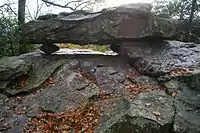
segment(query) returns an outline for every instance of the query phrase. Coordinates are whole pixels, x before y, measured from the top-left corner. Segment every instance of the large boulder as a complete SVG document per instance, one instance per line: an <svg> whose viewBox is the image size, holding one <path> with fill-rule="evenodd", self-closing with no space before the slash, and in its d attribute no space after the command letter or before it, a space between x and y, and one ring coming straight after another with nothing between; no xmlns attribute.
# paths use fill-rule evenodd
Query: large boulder
<svg viewBox="0 0 200 133"><path fill-rule="evenodd" d="M54 55L44 55L38 52L30 53L18 56L15 60L19 63L19 59L24 61L31 65L31 69L28 72L27 83L19 88L9 86L14 80L6 77L9 84L4 87L4 92L0 94L0 131L7 133L14 132L58 132L62 130L62 132L82 132L109 133L123 133L121 132L133 133L200 133L200 122L199 71L199 61L197 56L200 52L199 47L194 44L189 44L172 41L156 49L150 45L140 54L139 46L132 48L132 55L129 50L128 58L129 64L125 61L125 56L115 56L100 54L91 55L92 51L87 55L82 51L65 50L69 54L65 55L63 51ZM21 72L21 67L16 67L24 63L22 62L11 69L9 69L12 73ZM193 69L188 72L182 70L174 71L177 66L187 69L187 67L193 66ZM139 66L139 61L149 61L147 66ZM163 64L174 61L172 67ZM8 61L13 58L3 58L9 64L13 63ZM160 65L154 65L159 61ZM152 67L158 69L147 69ZM16 78L22 75L16 75L15 80ZM19 80L19 84L24 80ZM138 73L135 68L141 72ZM162 72L161 76L158 73Z"/></svg>
<svg viewBox="0 0 200 133"><path fill-rule="evenodd" d="M20 57L14 56L16 57L4 57L0 58L0 92L4 91L5 86L6 87L10 80L14 79L21 76L26 75L28 74L32 66L31 67L31 63L19 58Z"/></svg>
<svg viewBox="0 0 200 133"><path fill-rule="evenodd" d="M70 13L61 13L57 15L53 14L49 14L39 17L39 20L30 21L23 26L23 37L22 39L24 42L36 44L41 43L61 43L59 42L65 43L88 44L101 44L110 43L114 44L119 43L122 41L130 41L145 38L151 39L166 38L173 36L175 28L173 22L169 20L157 17L151 11L152 6L149 4L130 4L126 5L122 5L122 6L105 9L99 12L93 13L89 13L85 11L78 11Z"/></svg>
<svg viewBox="0 0 200 133"><path fill-rule="evenodd" d="M129 58L129 63L130 63L140 72L150 76L154 76L154 77L163 75L169 73L173 70L179 69L192 68L190 69L198 68L200 53L200 48L198 44L191 43L187 43L176 41L171 41L165 40L167 41L160 42L154 43L156 42L131 42L123 43L120 48L121 48L121 55L126 57Z"/></svg>

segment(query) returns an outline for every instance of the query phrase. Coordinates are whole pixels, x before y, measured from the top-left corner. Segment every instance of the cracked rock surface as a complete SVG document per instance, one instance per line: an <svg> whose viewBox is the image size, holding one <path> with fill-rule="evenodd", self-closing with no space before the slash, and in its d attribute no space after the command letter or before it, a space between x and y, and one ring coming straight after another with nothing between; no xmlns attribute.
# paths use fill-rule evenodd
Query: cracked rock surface
<svg viewBox="0 0 200 133"><path fill-rule="evenodd" d="M0 82L2 86L0 96L0 132L4 133L39 132L50 131L59 132L60 130L68 132L79 132L77 131L87 132L92 131L98 133L200 133L200 115L199 66L198 68L199 61L197 56L200 52L199 47L194 44L186 44L182 45L175 42L169 42L167 50L158 56L159 60L154 58L159 52L148 53L145 48L142 53L135 53L131 55L127 62L126 56L112 55L71 54L65 55L61 54L45 55L38 52L29 53L15 57L1 58L0 71ZM154 66L156 62L162 63L159 67L159 71L149 71L148 67ZM150 64L146 67L139 67L138 64L141 64L145 59ZM177 61L172 67L168 67L164 64L173 60ZM61 127L55 124L60 122L64 125ZM182 66L177 70L176 65ZM179 60L184 57L184 62ZM150 50L155 51L151 46ZM175 52L179 56L174 56ZM143 58L133 58L139 56ZM150 62L154 59L154 63Z"/></svg>

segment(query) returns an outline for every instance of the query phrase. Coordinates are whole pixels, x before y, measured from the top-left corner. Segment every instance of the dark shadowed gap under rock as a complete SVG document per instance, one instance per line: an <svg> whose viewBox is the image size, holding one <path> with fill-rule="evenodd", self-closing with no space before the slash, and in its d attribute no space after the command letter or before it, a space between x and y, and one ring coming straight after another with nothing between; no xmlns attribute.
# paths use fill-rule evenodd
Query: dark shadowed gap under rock
<svg viewBox="0 0 200 133"><path fill-rule="evenodd" d="M11 80L6 87L6 88L13 89L22 89L26 87L27 85L27 81L29 77L29 75L23 75L19 76Z"/></svg>

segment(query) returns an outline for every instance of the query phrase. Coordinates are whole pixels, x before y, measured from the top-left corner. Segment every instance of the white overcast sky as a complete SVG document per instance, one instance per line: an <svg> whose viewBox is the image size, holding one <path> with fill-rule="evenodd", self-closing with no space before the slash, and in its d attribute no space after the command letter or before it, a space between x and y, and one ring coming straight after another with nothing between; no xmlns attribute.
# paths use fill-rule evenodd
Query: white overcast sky
<svg viewBox="0 0 200 133"><path fill-rule="evenodd" d="M123 4L134 3L151 3L154 1L152 0L106 0L106 5L107 7L116 6Z"/></svg>
<svg viewBox="0 0 200 133"><path fill-rule="evenodd" d="M151 3L155 0L105 0L105 4L101 7L104 8L110 7L114 6L117 6L122 4L135 3ZM62 8L55 7L47 8L46 5L43 5L42 12L43 14L50 13L54 13L58 14L56 13L67 11L66 9ZM36 0L27 0L27 4L29 9L32 15L33 13L34 15L34 12L36 8ZM0 0L0 5L1 5L7 2L8 1L16 3L19 1L17 0ZM12 6L14 7L17 12L17 4L16 4ZM42 5L42 2L40 0L38 1L41 2ZM100 6L100 8L99 11L101 8Z"/></svg>

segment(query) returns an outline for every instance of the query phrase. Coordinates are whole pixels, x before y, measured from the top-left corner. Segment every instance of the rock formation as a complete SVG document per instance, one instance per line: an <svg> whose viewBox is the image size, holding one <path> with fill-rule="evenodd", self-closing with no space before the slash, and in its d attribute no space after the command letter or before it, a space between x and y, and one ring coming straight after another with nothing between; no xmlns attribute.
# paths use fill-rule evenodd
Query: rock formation
<svg viewBox="0 0 200 133"><path fill-rule="evenodd" d="M161 40L172 37L175 32L175 26L172 21L163 18L159 18L151 12L152 5L148 4L129 4L117 7L109 8L96 13L89 13L85 11L77 11L70 13L60 13L59 15L51 14L44 15L39 17L38 20L31 21L27 23L23 26L23 42L35 44L40 44L47 43L45 44L60 43L73 43L82 45L89 44L93 44L102 45L109 44L113 45L120 44L123 42L130 41L132 42L140 40ZM52 53L54 50L50 52L47 53ZM45 47L49 47L46 44Z"/></svg>
<svg viewBox="0 0 200 133"><path fill-rule="evenodd" d="M200 133L200 105L199 88L200 70L199 66L200 60L200 46L192 43L186 43L174 41L167 41L162 44L149 43L133 45L128 43L123 43L121 56L117 55L90 55L77 54L67 54L61 55L57 53L50 55L46 55L39 52L34 52L14 57L5 57L0 59L0 86L0 131L5 133L22 132L42 132L46 131L57 132L61 131L72 132L77 132L81 131L85 132L106 133L190 133Z"/></svg>
<svg viewBox="0 0 200 133"><path fill-rule="evenodd" d="M111 133L200 133L200 68L200 46L197 44L165 40L174 36L174 26L172 22L158 17L151 13L151 6L147 4L129 4L102 10L101 12L94 13L90 13L83 11L78 11L70 13L50 14L45 15L24 25L22 42L31 43L43 44L40 49L48 54L43 54L39 51L28 53L18 56L0 58L0 132L6 133L55 132L72 132L76 133L80 132ZM89 52L84 51L66 50L61 52L57 46L52 43L74 43L82 45L93 43L98 45L111 44L111 49L120 54Z"/></svg>

